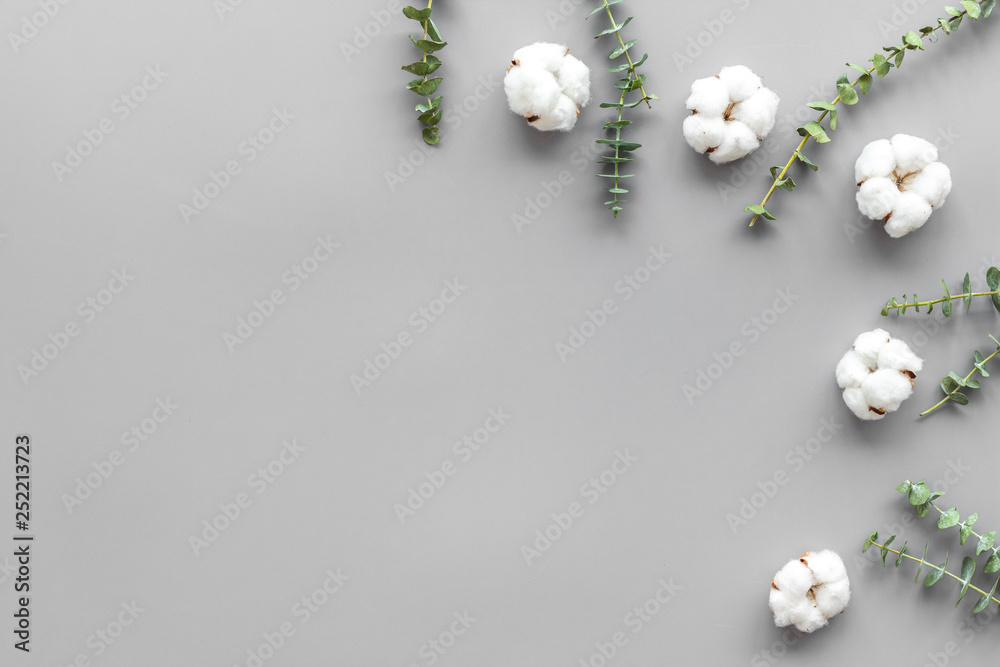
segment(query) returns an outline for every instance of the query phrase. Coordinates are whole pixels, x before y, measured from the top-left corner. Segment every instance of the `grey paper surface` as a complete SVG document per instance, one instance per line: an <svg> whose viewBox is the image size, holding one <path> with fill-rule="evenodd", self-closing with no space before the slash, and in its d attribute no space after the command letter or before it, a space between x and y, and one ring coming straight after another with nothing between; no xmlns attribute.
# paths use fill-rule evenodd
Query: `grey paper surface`
<svg viewBox="0 0 1000 667"><path fill-rule="evenodd" d="M905 291L937 297L941 277L955 288L967 270L982 289L986 267L998 263L991 114L1000 99L990 64L999 54L991 18L911 56L856 107L845 109L833 143L809 149L821 173L793 172L801 187L773 201L779 220L748 230L743 209L767 190L766 168L790 156L806 101L834 98L833 82L845 68L944 14L935 3L743 1L683 4L629 0L615 9L648 57L648 88L663 100L636 113L627 134L639 142L627 210L612 221L593 159L614 77L604 69L612 41L591 38L606 22L584 18L594 2L437 2L433 9L445 39L443 143L424 148L402 66L415 54L396 2L83 2L8 0L0 10L3 129L0 306L5 315L0 382L4 405L0 595L3 665L476 666L982 664L1000 647L994 613L972 616L973 594L955 609L956 583L914 586L912 564L882 571L859 547L874 528L958 565L971 548L927 519L915 521L896 483L925 477L986 532L1000 525L995 489L997 379L986 380L968 407L916 417L939 398L938 378L969 365L1000 327L987 300L953 316L879 317L884 300ZM899 131L938 141L956 184L947 204L918 232L896 241L858 217L852 166L863 145ZM679 132L690 82L734 63L750 66L782 97L778 128L755 161L717 168L687 147ZM540 135L507 110L501 81L512 51L536 40L565 43L591 67L595 98L570 134ZM857 334L880 325L908 341L926 361L912 400L882 423L858 423L841 402L833 367ZM770 578L788 559L827 547L846 559L854 593L850 607L826 629L805 638L774 628L767 605ZM31 437L31 653L15 651L14 446L19 433Z"/></svg>

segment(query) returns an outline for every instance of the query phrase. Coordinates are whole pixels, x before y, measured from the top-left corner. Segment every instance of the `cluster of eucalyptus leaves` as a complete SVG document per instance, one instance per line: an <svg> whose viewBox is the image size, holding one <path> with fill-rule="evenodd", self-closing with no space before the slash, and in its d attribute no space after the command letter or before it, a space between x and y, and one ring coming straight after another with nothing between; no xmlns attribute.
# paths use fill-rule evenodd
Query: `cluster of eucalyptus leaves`
<svg viewBox="0 0 1000 667"><path fill-rule="evenodd" d="M997 530L980 534L973 527L979 519L978 513L969 514L963 521L957 508L942 509L936 502L944 493L932 492L924 479L914 483L908 480L896 487L897 491L906 495L917 516L923 518L933 509L938 515L937 525L940 531L958 527L960 545L964 546L971 536L977 538L975 557L988 554L982 572L989 574L1000 572L1000 550L997 545ZM886 558L889 553L896 555L895 566L899 566L904 559L917 563L918 568L914 582L918 582L923 569L926 565L930 570L924 580L924 586L931 587L945 577L951 578L962 585L956 607L970 590L980 596L973 608L975 614L984 610L994 601L1000 609L1000 600L995 596L1000 579L999 575L989 592L973 584L972 580L977 570L977 560L971 556L965 556L958 575L947 569L951 552L947 552L944 561L940 566L926 560L930 544L925 544L923 557L916 557L907 553L908 541L897 550L890 547L895 538L895 534L880 542L877 531L866 538L862 552L866 552L871 547L879 548L883 566L887 565Z"/></svg>
<svg viewBox="0 0 1000 667"><path fill-rule="evenodd" d="M621 173L621 165L634 160L626 154L641 148L641 143L622 140L622 130L632 122L624 117L625 109L632 109L644 103L651 109L651 101L660 98L645 91L646 75L638 73L637 69L647 61L648 54L644 54L635 62L628 51L636 45L638 40L625 40L620 31L634 19L631 15L618 24L612 14L611 5L619 4L624 0L601 0L602 4L589 13L587 18L601 12L606 13L610 26L596 35L594 39L613 35L618 42L608 57L612 61L624 58L624 62L610 67L609 72L623 74L613 86L619 93L617 101L601 102L600 107L616 109L618 118L604 124L604 129L614 133L614 137L598 139L597 143L604 144L613 150L613 154L599 157L599 162L612 165L611 173L602 173L596 175L612 180L612 186L608 189L611 199L605 203L616 219L624 203L620 196L629 193L628 189L622 187L621 180L633 177L634 174Z"/></svg>
<svg viewBox="0 0 1000 667"><path fill-rule="evenodd" d="M437 145L441 139L440 131L438 126L443 114L441 107L443 96L433 96L442 82L442 76L430 77L442 64L438 57L433 54L443 49L447 44L442 38L438 28L432 19L432 0L428 0L427 6L423 9L407 6L403 8L404 16L419 23L423 31L423 36L419 38L410 35L410 39L421 54L421 59L400 68L417 76L406 85L407 89L422 97L426 98L426 102L418 104L414 109L419 113L418 120L426 126L422 130L423 140L430 145Z"/></svg>
<svg viewBox="0 0 1000 667"><path fill-rule="evenodd" d="M815 172L820 168L802 151L809 141L814 140L818 145L832 141L830 134L838 129L838 105L852 106L858 103L862 96L869 93L876 78L884 78L893 70L901 67L908 52L926 49L924 39L932 43L937 41L939 32L949 35L957 31L965 18L976 20L988 17L996 6L996 0L962 0L959 7L945 6L946 17L937 19L936 23L902 35L900 43L883 47L883 53L876 53L867 62L871 63L870 67L850 62L846 64L860 74L852 81L848 74L841 75L836 82L837 95L832 101L814 101L807 104L809 108L820 112L817 119L797 128L801 140L784 166L770 168L772 182L761 203L745 206L744 211L752 213L751 226L761 217L774 221L777 217L765 207L778 189L792 192L797 184L788 174L796 160Z"/></svg>
<svg viewBox="0 0 1000 667"><path fill-rule="evenodd" d="M911 297L904 294L901 303L895 297L891 298L882 309L881 314L887 316L894 311L898 317L910 309L920 314L922 306L927 314L933 312L934 306L940 304L941 313L947 318L953 314L953 301L959 300L966 305L966 314L970 309L974 297L989 297L995 309L1000 313L1000 269L994 266L987 270L986 281L990 291L974 292L972 288L970 273L965 273L960 294L952 294L944 280L940 281L945 294L941 298L925 301L919 301L916 292ZM980 382L974 377L977 373L985 378L990 375L986 368L986 364L1000 353L1000 342L990 334L990 338L997 348L988 356L984 357L980 351L976 350L973 355L973 369L965 375L952 371L941 380L940 384L945 394L944 399L921 414L925 416L949 402L953 402L959 405L967 405L969 401L968 395L962 391L980 389Z"/></svg>

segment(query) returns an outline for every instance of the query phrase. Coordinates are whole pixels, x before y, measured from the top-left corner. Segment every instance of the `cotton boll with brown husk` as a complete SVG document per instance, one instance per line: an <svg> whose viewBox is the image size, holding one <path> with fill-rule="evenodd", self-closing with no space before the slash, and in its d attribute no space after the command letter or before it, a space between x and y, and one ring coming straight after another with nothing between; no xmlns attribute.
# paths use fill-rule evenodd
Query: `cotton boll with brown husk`
<svg viewBox="0 0 1000 667"><path fill-rule="evenodd" d="M880 420L888 413L898 410L902 403L912 395L916 373L922 370L922 359L916 356L905 342L892 337L881 328L858 335L851 350L847 351L838 364L836 370L837 385L843 390L843 399L851 411L861 420Z"/></svg>
<svg viewBox="0 0 1000 667"><path fill-rule="evenodd" d="M844 611L850 600L850 582L842 559L833 551L825 550L817 552L808 552L799 558L790 561L776 573L772 581L769 602L776 626L781 627L793 625L802 632L810 633L827 625L830 619Z"/></svg>
<svg viewBox="0 0 1000 667"><path fill-rule="evenodd" d="M724 164L744 157L755 150L774 127L779 101L777 94L762 85L760 78L745 66L724 67L718 75L697 80L692 84L690 96L686 99L686 106L692 113L684 120L683 131L687 143L699 153L707 154L715 164Z"/></svg>
<svg viewBox="0 0 1000 667"><path fill-rule="evenodd" d="M890 140L876 140L864 148L855 165L855 177L859 188L856 198L860 212L873 220L883 220L885 232L894 238L899 238L923 226L936 208L942 207L953 185L949 168L938 160L938 150L933 144L923 139L898 133Z"/></svg>
<svg viewBox="0 0 1000 667"><path fill-rule="evenodd" d="M568 131L575 126L580 109L590 101L590 70L583 62L569 54L569 49L563 45L540 42L518 49L514 54L504 80L504 87L510 109L515 113L527 119L528 123L540 131Z"/></svg>

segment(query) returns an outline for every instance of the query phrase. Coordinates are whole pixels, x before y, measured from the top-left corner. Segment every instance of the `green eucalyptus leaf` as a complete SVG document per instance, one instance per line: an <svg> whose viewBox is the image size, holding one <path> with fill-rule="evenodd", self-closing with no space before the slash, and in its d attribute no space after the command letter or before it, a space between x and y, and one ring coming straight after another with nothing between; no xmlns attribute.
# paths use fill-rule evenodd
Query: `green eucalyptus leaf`
<svg viewBox="0 0 1000 667"><path fill-rule="evenodd" d="M837 82L837 88L841 101L846 105L854 105L859 101L859 97L845 74L840 77Z"/></svg>
<svg viewBox="0 0 1000 667"><path fill-rule="evenodd" d="M812 162L807 156L800 152L796 152L796 158L803 163L813 171L818 171L819 167Z"/></svg>
<svg viewBox="0 0 1000 667"><path fill-rule="evenodd" d="M807 135L812 137L818 143L826 143L832 141L822 126L817 121L812 121L796 129L800 136L806 137Z"/></svg>
<svg viewBox="0 0 1000 667"><path fill-rule="evenodd" d="M947 567L950 554L946 552L946 560L938 569L934 569L931 573L929 573L925 579L924 584L925 587L930 587L937 583L941 578Z"/></svg>
<svg viewBox="0 0 1000 667"><path fill-rule="evenodd" d="M925 50L920 36L915 31L908 31L903 37L903 41L907 48Z"/></svg>
<svg viewBox="0 0 1000 667"><path fill-rule="evenodd" d="M439 143L441 139L440 133L436 127L425 127L422 131L422 136L425 142L430 145L435 145Z"/></svg>
<svg viewBox="0 0 1000 667"><path fill-rule="evenodd" d="M984 572L988 573L992 573L1000 571L1000 555L995 552L988 559L984 568Z"/></svg>
<svg viewBox="0 0 1000 667"><path fill-rule="evenodd" d="M911 482L908 480L900 484L896 487L896 491L902 493L908 493L912 486Z"/></svg>
<svg viewBox="0 0 1000 667"><path fill-rule="evenodd" d="M979 613L985 609L989 604L997 588L997 584L1000 583L1000 577L994 583L992 588L989 593L981 597L974 607L972 612L975 614Z"/></svg>
<svg viewBox="0 0 1000 667"><path fill-rule="evenodd" d="M895 567L899 567L900 564L907 550L908 542L904 542L904 544L899 551L895 563Z"/></svg>
<svg viewBox="0 0 1000 667"><path fill-rule="evenodd" d="M776 217L774 216L762 206L758 205L753 205L745 207L744 212L751 212L758 216L762 216L766 219L771 220L776 220Z"/></svg>
<svg viewBox="0 0 1000 667"><path fill-rule="evenodd" d="M971 526L967 525L963 525L960 530L960 545L964 545L970 535L972 531Z"/></svg>
<svg viewBox="0 0 1000 667"><path fill-rule="evenodd" d="M407 18L419 21L423 21L427 19L431 16L432 10L431 8L418 9L412 6L405 6L402 11Z"/></svg>
<svg viewBox="0 0 1000 667"><path fill-rule="evenodd" d="M930 490L928 486L922 482L920 483L912 484L909 493L909 500L910 504L915 506L920 505L928 501L930 494Z"/></svg>
<svg viewBox="0 0 1000 667"><path fill-rule="evenodd" d="M926 517L929 512L930 507L928 503L923 503L916 506L915 509L915 513L918 517L922 518Z"/></svg>
<svg viewBox="0 0 1000 667"><path fill-rule="evenodd" d="M981 5L982 15L983 18L988 18L994 9L996 4L996 0L984 0Z"/></svg>
<svg viewBox="0 0 1000 667"><path fill-rule="evenodd" d="M943 513L939 518L938 523L938 529L946 529L954 526L959 523L960 517L956 508L951 508Z"/></svg>
<svg viewBox="0 0 1000 667"><path fill-rule="evenodd" d="M948 394L948 398L952 401L959 405L965 406L969 404L969 400L967 396L960 392L957 391L952 393Z"/></svg>
<svg viewBox="0 0 1000 667"><path fill-rule="evenodd" d="M973 0L962 0L960 4L965 8L970 18L975 20L981 16L981 9L978 3Z"/></svg>
<svg viewBox="0 0 1000 667"><path fill-rule="evenodd" d="M984 552L991 549L994 545L996 541L996 531L992 531L981 536L980 540L976 548L976 555L979 555Z"/></svg>
<svg viewBox="0 0 1000 667"><path fill-rule="evenodd" d="M976 568L976 564L973 558L966 556L963 560L960 577L961 577L963 584L960 594L956 603L956 608L965 595L970 585L973 574L974 575Z"/></svg>
<svg viewBox="0 0 1000 667"><path fill-rule="evenodd" d="M918 581L924 565L926 562L927 553L928 553L929 544L925 544L925 550L923 556L920 561L916 575L914 581L915 584Z"/></svg>
<svg viewBox="0 0 1000 667"><path fill-rule="evenodd" d="M971 291L972 293L971 285L971 281L969 273L966 273L964 278L963 285L963 300L965 301L967 308L967 314L971 305L972 300Z"/></svg>
<svg viewBox="0 0 1000 667"><path fill-rule="evenodd" d="M890 64L884 56L880 54L874 54L873 58L869 61L873 63L875 74L880 78L886 76L891 68Z"/></svg>

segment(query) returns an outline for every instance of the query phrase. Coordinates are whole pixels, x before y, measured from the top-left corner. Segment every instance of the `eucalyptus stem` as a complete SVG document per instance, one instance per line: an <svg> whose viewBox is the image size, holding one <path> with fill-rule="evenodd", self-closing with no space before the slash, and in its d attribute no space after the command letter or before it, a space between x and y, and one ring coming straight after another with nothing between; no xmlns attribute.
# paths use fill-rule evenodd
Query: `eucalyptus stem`
<svg viewBox="0 0 1000 667"><path fill-rule="evenodd" d="M619 44L610 54L609 59L614 60L624 55L626 63L609 68L609 72L626 74L613 86L621 92L617 102L601 103L600 108L617 108L617 120L604 124L604 130L614 130L614 139L598 139L597 143L608 145L615 152L610 156L600 156L598 163L613 163L613 174L598 174L599 177L613 179L613 186L607 190L613 197L604 204L609 207L615 219L623 208L624 200L620 199L620 195L627 194L630 190L621 187L620 179L631 178L634 174L621 174L620 165L634 159L623 155L641 148L641 144L622 140L622 129L632 123L624 117L624 110L633 108L644 102L651 108L651 100L660 99L655 95L647 93L644 88L645 74L639 74L637 70L648 58L648 54L644 54L637 62L632 60L629 50L636 44L637 40L624 41L620 31L634 18L630 16L618 24L611 10L611 4L618 4L623 0L601 0L601 5L590 12L588 18L602 11L606 14L611 26L597 34L595 38L613 34ZM642 98L631 102L626 102L627 94L639 90Z"/></svg>
<svg viewBox="0 0 1000 667"><path fill-rule="evenodd" d="M963 595L965 589L972 590L987 600L987 605L990 602L995 602L1000 606L1000 599L994 596L995 589L989 593L971 583L948 570L945 566L939 566L929 562L922 558L915 557L901 550L896 550L890 547L885 544L880 544L874 540L870 540L870 546L874 546L885 552L896 554L898 567L899 557L908 559L920 564L921 568L925 565L934 570L941 573L939 576L945 575L955 580L963 585Z"/></svg>
<svg viewBox="0 0 1000 667"><path fill-rule="evenodd" d="M442 81L441 77L428 78L443 64L433 53L442 50L447 44L441 37L439 29L431 18L433 0L428 0L426 8L420 9L410 6L403 7L403 14L408 18L419 22L423 30L422 38L418 39L410 35L411 40L416 48L421 51L421 59L401 68L419 77L410 81L405 87L426 99L426 103L416 105L415 110L420 113L418 120L427 126L422 129L422 137L427 144L434 145L440 142L441 137L438 125L443 115L440 107L443 96L432 97Z"/></svg>
<svg viewBox="0 0 1000 667"><path fill-rule="evenodd" d="M980 384L978 380L973 379L973 375L978 372L985 378L991 375L986 369L986 364L1000 354L1000 341L990 334L990 338L996 346L996 350L985 358L978 350L974 350L974 368L964 377L952 371L940 381L940 385L945 393L945 398L930 408L919 414L925 416L943 406L946 402L951 401L961 405L968 405L969 397L960 390L965 389L980 389Z"/></svg>
<svg viewBox="0 0 1000 667"><path fill-rule="evenodd" d="M996 0L961 0L960 7L945 6L949 18L939 18L936 25L923 27L918 31L909 31L904 35L900 44L884 47L885 56L877 52L868 62L873 63L871 68L851 63L846 63L862 74L852 83L844 73L837 81L838 96L832 102L811 102L806 105L820 112L818 119L796 129L802 139L783 168L773 167L771 171L773 179L770 187L760 204L749 205L743 210L754 213L750 223L751 228L761 216L771 221L777 218L764 207L779 187L791 191L795 186L794 182L785 178L796 158L815 172L819 168L801 152L811 138L819 144L830 142L830 137L821 122L829 117L829 131L837 130L837 105L842 104L850 106L858 103L860 99L855 87L859 88L861 95L866 95L870 90L875 77L884 78L893 67L899 69L907 51L924 50L923 37L935 42L939 30L949 35L957 29L966 16L971 20L988 17L996 6Z"/></svg>

